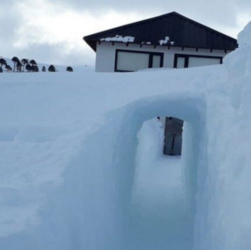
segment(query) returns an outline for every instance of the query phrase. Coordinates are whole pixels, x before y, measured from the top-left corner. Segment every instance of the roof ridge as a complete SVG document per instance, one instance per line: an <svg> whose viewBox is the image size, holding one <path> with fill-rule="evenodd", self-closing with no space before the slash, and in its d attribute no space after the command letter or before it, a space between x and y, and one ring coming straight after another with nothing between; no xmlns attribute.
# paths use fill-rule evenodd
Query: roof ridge
<svg viewBox="0 0 251 250"><path fill-rule="evenodd" d="M94 35L101 35L101 34L113 31L113 30L122 29L125 27L129 27L152 21L156 19L162 18L166 16L174 14L179 14L177 13L173 11L174 12L167 13L162 15L149 18L139 21L138 21L131 23L123 25L113 28L103 31L92 34L84 37L84 39L90 37Z"/></svg>
<svg viewBox="0 0 251 250"><path fill-rule="evenodd" d="M103 31L92 34L84 37L83 39L93 36L104 34L115 30L122 29L125 27L130 27L141 24L150 22L156 19L160 19L166 17L166 16L175 15L187 21L192 22L197 25L202 27L210 31L225 37L228 39L232 40L236 40L236 39L232 37L214 29L210 28L210 27L193 20L193 19L187 17L175 11L174 11L161 15L153 17L127 24L123 25L113 28Z"/></svg>
<svg viewBox="0 0 251 250"><path fill-rule="evenodd" d="M130 35L137 34L136 43L140 43L144 42L149 38L151 43L157 44L157 40L153 38L150 31L146 30L144 32L144 36L141 34L140 36L140 31L141 27L154 27L155 31L162 36L164 36L167 28L176 38L176 45L182 47L186 46L191 47L196 47L201 46L201 48L220 49L230 50L234 50L238 45L236 39L220 32L185 16L177 12L173 11L172 12L142 20L127 24L117 27L106 30L86 36L83 38L89 45L92 49L96 51L96 42L103 38L118 35L123 35L125 36ZM178 26L182 28L181 33L184 27L187 35L188 29L194 32L203 32L204 39L203 41L198 38L191 38L186 37L186 40L182 40L180 36L177 36L177 32L173 30L172 26ZM159 40L162 37L158 37ZM130 34L128 33L133 32Z"/></svg>

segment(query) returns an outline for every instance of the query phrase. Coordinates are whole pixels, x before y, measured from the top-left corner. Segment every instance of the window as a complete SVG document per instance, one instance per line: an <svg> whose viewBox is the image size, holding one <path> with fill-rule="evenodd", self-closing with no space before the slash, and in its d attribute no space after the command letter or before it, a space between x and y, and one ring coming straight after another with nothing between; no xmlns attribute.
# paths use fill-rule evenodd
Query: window
<svg viewBox="0 0 251 250"><path fill-rule="evenodd" d="M203 58L191 57L189 58L188 67L205 66L213 65L217 64L221 64L221 59L219 58Z"/></svg>
<svg viewBox="0 0 251 250"><path fill-rule="evenodd" d="M120 72L131 72L143 69L152 68L158 68L163 67L163 53L144 52L142 51L122 50L116 50L115 63L115 71Z"/></svg>
<svg viewBox="0 0 251 250"><path fill-rule="evenodd" d="M207 66L211 65L222 64L222 57L210 56L189 55L181 54L175 54L174 63L174 68L184 68L202 66Z"/></svg>
<svg viewBox="0 0 251 250"><path fill-rule="evenodd" d="M124 71L136 71L142 69L148 68L149 66L149 54L139 53L123 52L119 52L117 56L117 70Z"/></svg>

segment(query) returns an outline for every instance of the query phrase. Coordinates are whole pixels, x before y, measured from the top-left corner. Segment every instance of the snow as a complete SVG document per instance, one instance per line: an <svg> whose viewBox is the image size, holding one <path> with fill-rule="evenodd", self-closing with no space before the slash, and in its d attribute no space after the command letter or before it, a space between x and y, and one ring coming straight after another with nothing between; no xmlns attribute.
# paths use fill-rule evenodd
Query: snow
<svg viewBox="0 0 251 250"><path fill-rule="evenodd" d="M160 45L163 45L168 44L168 43L170 39L167 35L165 38L166 39L162 39L159 41ZM173 43L173 42L172 41L172 43Z"/></svg>
<svg viewBox="0 0 251 250"><path fill-rule="evenodd" d="M144 123L138 134L138 138L139 142L136 153L136 165L133 189L130 228L130 240L127 249L166 249L168 245L175 249L187 249L191 248L191 230L189 220L189 215L186 197L184 177L184 172L181 166L181 158L178 156L166 156L162 154L163 150L164 133L162 125L156 118ZM186 239L182 241L176 239ZM175 211L172 210L175 206Z"/></svg>
<svg viewBox="0 0 251 250"><path fill-rule="evenodd" d="M178 76L175 71L162 71L122 74L97 74L90 72L68 74L63 72L56 74L43 73L29 74L5 74L1 75L0 108L1 123L0 162L0 183L1 211L0 248L13 250L20 246L27 249L77 249L81 248L96 249L119 249L126 245L130 227L127 223L130 213L131 188L133 184L133 171L137 140L136 135L143 122L159 115L174 114L190 121L197 120L200 115L198 110L191 107L191 115L187 116L184 107L193 106L195 95L199 98L199 109L203 109L201 101L204 85L192 81L194 74L199 78L209 71L194 71L193 76L188 70ZM166 75L175 80L166 88ZM156 73L161 78L153 87L152 82L156 80ZM224 75L219 69L218 78ZM172 105L178 99L179 105ZM212 66L211 72L216 71ZM178 89L183 89L182 94ZM141 81L143 75L145 80Z"/></svg>
<svg viewBox="0 0 251 250"><path fill-rule="evenodd" d="M175 43L174 41L170 41L170 39L167 35L164 39L159 40L159 42L160 46L165 45L169 43L172 45L176 44Z"/></svg>
<svg viewBox="0 0 251 250"><path fill-rule="evenodd" d="M151 42L143 42L140 44L145 45L143 44L150 45L151 45Z"/></svg>
<svg viewBox="0 0 251 250"><path fill-rule="evenodd" d="M158 249L187 250L246 250L251 248L250 232L251 228L251 190L250 185L251 167L251 113L250 109L251 77L250 71L251 53L250 43L251 25L249 24L240 35L240 48L225 57L223 65L175 70L158 70L124 74L84 72L60 72L56 74L44 73L0 74L0 249L53 250L57 249L64 250ZM182 157L166 157L161 154L163 139L163 129L156 116L172 116L184 120Z"/></svg>
<svg viewBox="0 0 251 250"><path fill-rule="evenodd" d="M118 35L117 35L114 37L101 38L100 41L111 42L124 42L122 43L134 42L135 38L131 36L125 36L125 37Z"/></svg>

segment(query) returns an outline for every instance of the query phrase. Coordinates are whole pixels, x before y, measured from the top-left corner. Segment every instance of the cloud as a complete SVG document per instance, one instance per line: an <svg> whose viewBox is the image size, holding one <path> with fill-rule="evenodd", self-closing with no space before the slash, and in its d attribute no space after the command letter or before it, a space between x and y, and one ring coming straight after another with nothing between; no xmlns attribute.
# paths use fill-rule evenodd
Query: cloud
<svg viewBox="0 0 251 250"><path fill-rule="evenodd" d="M67 52L67 50L64 42L63 42L53 45L44 43L38 44L35 43L30 45L30 46L18 51L18 57L21 58L35 59L37 62L48 63L46 64L67 65L94 65L91 63L89 63L94 61L94 53L90 54L91 53L86 53L86 50L78 51L73 51Z"/></svg>
<svg viewBox="0 0 251 250"><path fill-rule="evenodd" d="M102 19L97 19L96 15L89 12L72 8L67 8L67 5L62 4L59 6L53 2L46 0L37 0L35 1L26 0L19 2L14 2L8 6L5 16L1 16L3 23L7 24L0 31L0 35L2 38L0 42L1 48L0 55L7 57L13 57L14 55L19 57L32 58L41 62L67 64L71 61L71 64L94 64L95 54L83 40L83 36L109 28L114 27L114 22L118 25L133 21L140 18L139 14L130 13L121 18L121 14L111 11L102 14Z"/></svg>
<svg viewBox="0 0 251 250"><path fill-rule="evenodd" d="M251 9L251 4L250 0L220 0L216 1L204 0L194 0L190 1L184 0L168 0L170 1L162 0L155 0L154 2L151 0L139 0L135 1L117 0L108 0L104 1L96 0L84 0L86 1L78 0L56 0L56 2L61 3L67 4L69 8L73 8L91 11L94 12L100 12L110 10L114 10L120 12L126 11L142 13L145 15L146 13L151 14L167 13L172 11L176 11L182 13L191 17L195 19L200 18L198 19L204 20L209 23L216 23L220 22L229 25L236 25L236 18L239 13L244 11L248 13Z"/></svg>
<svg viewBox="0 0 251 250"><path fill-rule="evenodd" d="M104 1L96 0L88 0L84 1L80 0L22 0L18 1L12 0L0 0L1 9L0 10L0 56L11 57L15 55L21 57L33 58L41 62L67 64L94 64L95 54L82 39L84 36L110 28L151 17L175 11L204 24L230 35L235 36L251 18L251 3L246 0L223 0L219 0L213 3L211 1L195 0L191 1L183 0L178 1L174 0L167 1L161 0L150 1L150 0L125 1L109 0Z"/></svg>
<svg viewBox="0 0 251 250"><path fill-rule="evenodd" d="M0 43L8 43L13 41L15 37L15 31L18 27L22 26L21 25L20 21L21 17L15 8L15 6L11 6L11 4L4 3L3 6L1 2L0 15L0 37L1 35ZM10 15L10 13L15 13L14 15Z"/></svg>

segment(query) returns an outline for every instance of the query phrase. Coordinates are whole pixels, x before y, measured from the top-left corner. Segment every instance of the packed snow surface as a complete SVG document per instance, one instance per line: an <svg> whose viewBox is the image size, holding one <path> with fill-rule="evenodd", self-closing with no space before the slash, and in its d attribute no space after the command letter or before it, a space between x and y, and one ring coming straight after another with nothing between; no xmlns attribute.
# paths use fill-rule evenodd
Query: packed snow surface
<svg viewBox="0 0 251 250"><path fill-rule="evenodd" d="M251 249L251 216L250 212L251 202L250 178L251 174L251 95L251 51L250 44L251 24L249 24L240 36L240 48L226 57L223 65L179 70L159 70L125 74L95 73L90 71L50 74L51 73L0 74L0 249L15 250L19 249L32 250L156 250L244 250ZM184 120L182 157L162 156L163 130L156 116L173 116Z"/></svg>
<svg viewBox="0 0 251 250"><path fill-rule="evenodd" d="M181 167L181 160L180 156L167 156L163 154L164 129L161 123L156 118L145 122L138 133L138 137L139 143L136 152L136 160L134 182L132 196L129 236L128 245L127 249L157 249L162 250L172 247L172 249L191 249L191 224L189 220L189 211L187 205L187 195L186 197L184 174Z"/></svg>

